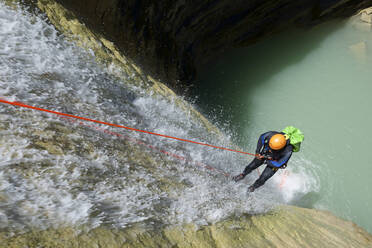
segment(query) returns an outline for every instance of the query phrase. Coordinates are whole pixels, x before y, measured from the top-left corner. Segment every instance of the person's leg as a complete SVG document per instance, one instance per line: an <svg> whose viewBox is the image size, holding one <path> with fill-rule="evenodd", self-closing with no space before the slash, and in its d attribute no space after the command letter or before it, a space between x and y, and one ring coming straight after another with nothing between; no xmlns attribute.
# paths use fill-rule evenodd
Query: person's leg
<svg viewBox="0 0 372 248"><path fill-rule="evenodd" d="M260 176L255 182L254 184L249 187L249 190L252 192L256 189L261 186L270 178L277 172L278 168L273 168L268 166L267 165L265 169Z"/></svg>
<svg viewBox="0 0 372 248"><path fill-rule="evenodd" d="M256 158L248 165L247 165L243 172L244 173L242 173L238 175L233 177L233 180L238 181L242 180L247 175L264 163L264 160L261 160L257 158Z"/></svg>
<svg viewBox="0 0 372 248"><path fill-rule="evenodd" d="M245 176L249 174L255 169L262 165L264 162L265 161L257 158L256 158L248 165L247 165L243 172L243 173Z"/></svg>

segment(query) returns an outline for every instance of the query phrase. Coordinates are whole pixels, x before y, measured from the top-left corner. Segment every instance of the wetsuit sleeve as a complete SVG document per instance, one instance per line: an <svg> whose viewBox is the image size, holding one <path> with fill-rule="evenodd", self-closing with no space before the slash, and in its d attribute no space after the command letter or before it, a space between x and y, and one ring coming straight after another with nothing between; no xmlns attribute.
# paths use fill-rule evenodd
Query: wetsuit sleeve
<svg viewBox="0 0 372 248"><path fill-rule="evenodd" d="M268 160L267 163L268 166L275 167L279 168L280 167L287 163L290 158L292 154L293 149L292 145L288 145L283 152L282 157L278 160L277 161L273 160Z"/></svg>
<svg viewBox="0 0 372 248"><path fill-rule="evenodd" d="M256 150L256 154L260 154L261 152L261 150L265 142L266 137L267 137L272 133L271 131L269 132L264 133L259 137Z"/></svg>

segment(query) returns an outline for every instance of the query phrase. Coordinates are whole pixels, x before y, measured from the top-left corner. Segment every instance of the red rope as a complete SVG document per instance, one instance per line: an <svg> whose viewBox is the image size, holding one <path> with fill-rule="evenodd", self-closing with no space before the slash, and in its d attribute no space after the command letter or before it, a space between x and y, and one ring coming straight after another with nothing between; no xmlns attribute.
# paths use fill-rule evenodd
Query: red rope
<svg viewBox="0 0 372 248"><path fill-rule="evenodd" d="M65 116L73 118L82 120L101 124L116 127L125 129L133 131L140 132L153 135L185 142L193 143L196 144L210 147L223 150L240 153L253 156L257 156L255 154L227 148L216 146L205 143L189 140L175 137L157 133L152 132L138 129L121 125L101 121L87 118L69 114L64 113L50 110L36 107L24 104L20 102L12 102L1 99L0 98L0 102L3 103L15 106L24 107L22 108L27 108L44 112L51 113L56 115Z"/></svg>
<svg viewBox="0 0 372 248"><path fill-rule="evenodd" d="M286 182L286 180L289 174L289 171L286 170L284 173L282 173L281 181L279 185L280 189L282 189Z"/></svg>
<svg viewBox="0 0 372 248"><path fill-rule="evenodd" d="M230 174L222 170L211 166L201 162L188 159L186 157L175 154L158 148L144 142L140 140L127 136L96 126L90 124L86 124L73 118L62 116L61 119L66 120L72 123L76 123L82 126L83 126L95 129L95 130L121 138L129 140L131 142L137 143L137 144L145 146L148 148L179 160L195 164L196 165L204 168L211 171L215 171L225 176L226 177L230 177Z"/></svg>

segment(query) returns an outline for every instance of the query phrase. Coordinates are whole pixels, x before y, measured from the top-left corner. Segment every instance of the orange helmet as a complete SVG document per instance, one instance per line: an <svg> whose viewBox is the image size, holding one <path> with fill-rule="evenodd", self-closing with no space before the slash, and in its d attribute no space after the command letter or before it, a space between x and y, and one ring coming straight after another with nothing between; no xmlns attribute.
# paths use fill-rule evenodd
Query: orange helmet
<svg viewBox="0 0 372 248"><path fill-rule="evenodd" d="M274 150L279 150L285 147L285 146L287 142L285 136L282 134L275 134L270 138L269 143L270 148Z"/></svg>

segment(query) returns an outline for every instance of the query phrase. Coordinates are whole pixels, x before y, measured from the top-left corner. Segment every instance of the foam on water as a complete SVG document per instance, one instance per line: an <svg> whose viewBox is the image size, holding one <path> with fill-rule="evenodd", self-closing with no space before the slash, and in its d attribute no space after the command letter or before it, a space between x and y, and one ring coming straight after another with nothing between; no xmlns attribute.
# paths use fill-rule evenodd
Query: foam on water
<svg viewBox="0 0 372 248"><path fill-rule="evenodd" d="M309 161L303 158L299 159L293 158L291 162L289 167L284 171L280 171L280 174L272 179L277 188L279 188L284 201L284 202L291 203L295 202L301 199L305 195L310 192L319 192L320 188L320 182L315 170L316 170L316 166ZM300 165L302 166L295 166Z"/></svg>
<svg viewBox="0 0 372 248"><path fill-rule="evenodd" d="M144 222L151 225L159 222L165 224L192 222L203 224L217 221L232 215L263 212L278 204L290 201L298 193L305 194L313 186L305 172L290 172L285 187L285 195L276 189L278 182L274 180L268 183L268 187L247 196L246 189L258 176L254 173L241 183L236 184L226 177L195 166L194 162L180 161L134 143L133 147L140 146L141 154L127 145L128 141L97 130L48 115L0 104L0 227L21 230L34 227L41 228L85 225L92 227L104 224L120 227L125 227L133 223ZM126 85L125 79L118 79L112 72L119 69L115 67L104 68L96 63L93 55L67 41L42 17L31 14L19 8L13 10L0 1L0 96L10 100L17 100L36 106L166 134L222 146L230 146L229 138L217 138L209 134L204 126L171 101L158 96L146 95L144 90ZM240 172L249 161L242 155L150 136L121 130L115 130L158 148L184 157L191 161L207 164L234 174ZM137 156L151 156L151 165L131 158L133 154Z"/></svg>

